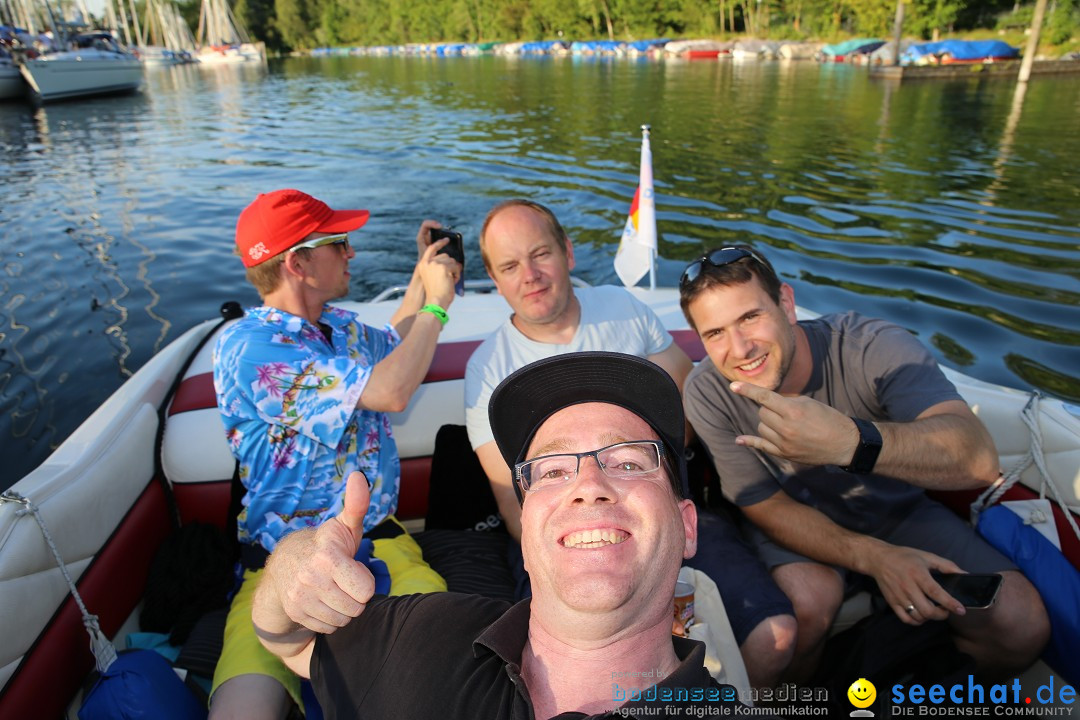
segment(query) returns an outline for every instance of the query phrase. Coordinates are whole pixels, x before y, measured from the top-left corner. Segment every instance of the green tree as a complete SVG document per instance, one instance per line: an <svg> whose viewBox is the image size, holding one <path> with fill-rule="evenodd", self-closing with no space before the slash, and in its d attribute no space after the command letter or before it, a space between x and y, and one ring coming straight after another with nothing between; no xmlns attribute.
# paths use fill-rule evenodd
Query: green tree
<svg viewBox="0 0 1080 720"><path fill-rule="evenodd" d="M905 29L909 32L928 39L938 33L946 32L951 29L967 3L963 0L913 0L908 6L905 18Z"/></svg>
<svg viewBox="0 0 1080 720"><path fill-rule="evenodd" d="M1080 8L1076 0L1056 0L1046 20L1046 40L1052 44L1062 44L1070 40L1080 29Z"/></svg>
<svg viewBox="0 0 1080 720"><path fill-rule="evenodd" d="M305 0L274 0L276 19L276 25L283 41L288 47L301 48L310 47L311 27Z"/></svg>
<svg viewBox="0 0 1080 720"><path fill-rule="evenodd" d="M234 12L248 30L251 37L265 42L268 49L275 52L279 52L285 49L283 41L275 26L275 9L272 0L236 0Z"/></svg>

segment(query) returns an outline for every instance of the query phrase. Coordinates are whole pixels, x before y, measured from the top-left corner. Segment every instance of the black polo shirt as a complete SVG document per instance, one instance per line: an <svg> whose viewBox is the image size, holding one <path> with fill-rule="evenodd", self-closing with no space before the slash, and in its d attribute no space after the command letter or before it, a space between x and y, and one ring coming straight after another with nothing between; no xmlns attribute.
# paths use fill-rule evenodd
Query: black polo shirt
<svg viewBox="0 0 1080 720"><path fill-rule="evenodd" d="M382 718L490 720L500 719L533 720L533 706L520 671L521 656L528 638L530 600L513 605L479 596L450 593L434 593L391 598L376 596L359 617L332 635L318 635L310 667L312 684L328 720L347 719L378 720ZM702 717L694 708L713 707L709 715L732 715L739 704L733 687L716 683L704 666L705 648L700 642L673 637L673 645L680 663L677 669L643 694L625 693L626 684L638 688L650 684L647 679L612 680L612 712L590 717ZM571 712L557 716L562 720L585 718L584 714ZM617 699L621 690L626 700Z"/></svg>

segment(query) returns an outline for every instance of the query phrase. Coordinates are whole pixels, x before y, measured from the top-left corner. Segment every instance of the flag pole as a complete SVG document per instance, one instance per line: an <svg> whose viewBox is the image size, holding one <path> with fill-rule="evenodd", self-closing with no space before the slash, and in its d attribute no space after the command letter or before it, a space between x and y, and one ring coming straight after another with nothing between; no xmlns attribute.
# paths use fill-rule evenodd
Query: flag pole
<svg viewBox="0 0 1080 720"><path fill-rule="evenodd" d="M641 127L643 138L643 163L647 153L649 168L649 174L651 180L651 145L650 141L651 133L651 126L644 123ZM657 248L653 246L649 252L650 263L649 266L649 290L656 290L655 271ZM655 208L654 194L651 182L647 192L653 193L653 199L651 199L651 205ZM655 227L655 210L653 210L652 221ZM652 236L656 237L655 229Z"/></svg>
<svg viewBox="0 0 1080 720"><path fill-rule="evenodd" d="M613 262L616 273L625 287L633 287L649 272L649 290L656 290L655 272L657 245L657 237L650 141L650 125L641 125L642 138L638 185L631 203L629 212Z"/></svg>

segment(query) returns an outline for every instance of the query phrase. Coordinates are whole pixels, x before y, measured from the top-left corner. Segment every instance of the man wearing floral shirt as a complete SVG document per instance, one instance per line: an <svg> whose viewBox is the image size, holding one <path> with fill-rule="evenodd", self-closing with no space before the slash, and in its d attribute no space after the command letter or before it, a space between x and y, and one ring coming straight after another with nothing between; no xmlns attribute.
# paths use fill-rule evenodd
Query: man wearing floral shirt
<svg viewBox="0 0 1080 720"><path fill-rule="evenodd" d="M347 233L360 228L370 216L366 210L335 211L319 200L297 190L280 190L260 195L239 216L236 233L237 250L263 302L223 332L215 349L214 382L225 428L246 491L237 524L246 574L230 610L223 651L214 679L211 712L214 717L281 717L291 699L299 704L299 680L259 644L251 624L250 601L266 555L288 532L317 525L342 511L346 476L361 470L371 482L371 505L364 519L365 532L374 529L396 510L400 477L399 460L387 413L403 410L428 370L461 267L447 255L436 253L447 241L430 242L429 230L439 225L425 220L417 236L419 259L400 307L383 330L362 324L353 313L326 304L348 294L350 260L354 255ZM382 551L377 540L374 555L390 564L391 595L446 589L444 581L422 561L419 547L391 520Z"/></svg>

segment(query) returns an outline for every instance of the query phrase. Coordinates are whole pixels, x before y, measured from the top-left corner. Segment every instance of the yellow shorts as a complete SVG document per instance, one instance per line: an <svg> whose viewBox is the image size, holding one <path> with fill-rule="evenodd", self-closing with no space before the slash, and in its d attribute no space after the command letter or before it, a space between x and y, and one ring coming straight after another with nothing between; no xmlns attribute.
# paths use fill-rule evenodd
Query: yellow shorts
<svg viewBox="0 0 1080 720"><path fill-rule="evenodd" d="M300 680L278 657L267 651L256 636L251 618L252 599L263 570L245 570L242 584L231 605L225 627L223 648L214 673L211 694L227 680L246 674L258 674L270 676L281 684L301 709ZM447 587L444 579L424 562L420 548L394 518L389 517L402 531L395 537L374 539L373 556L383 561L389 570L391 581L390 595L402 595L446 591Z"/></svg>

